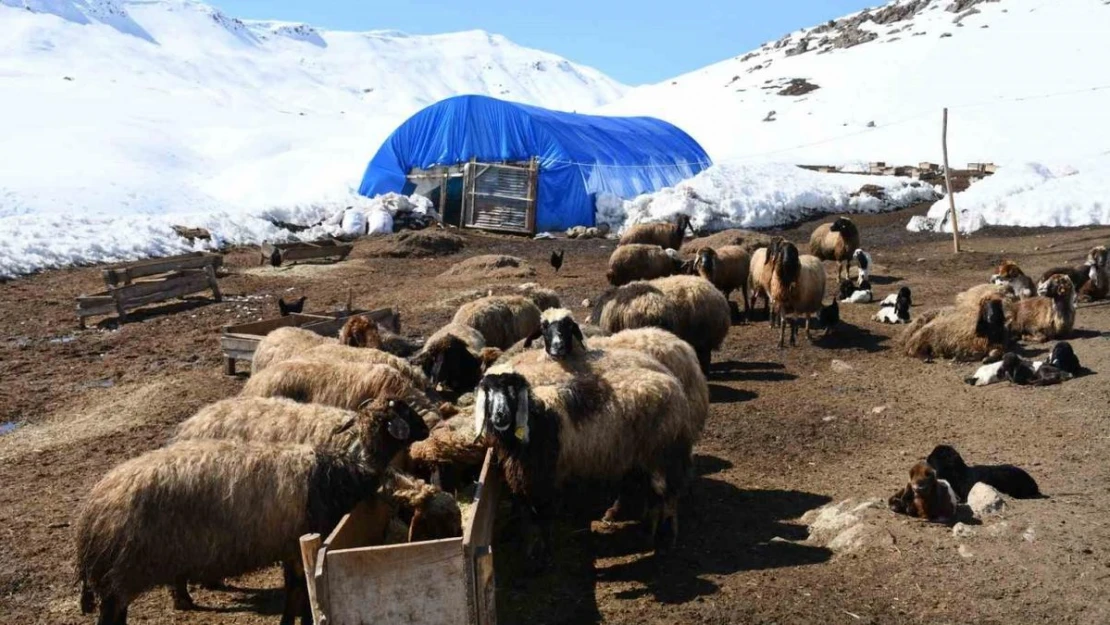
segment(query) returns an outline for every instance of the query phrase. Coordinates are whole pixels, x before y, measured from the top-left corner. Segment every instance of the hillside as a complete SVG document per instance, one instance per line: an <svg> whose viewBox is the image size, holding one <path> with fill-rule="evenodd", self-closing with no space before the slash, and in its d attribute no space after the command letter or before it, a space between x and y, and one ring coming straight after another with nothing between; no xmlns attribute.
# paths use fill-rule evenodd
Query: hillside
<svg viewBox="0 0 1110 625"><path fill-rule="evenodd" d="M939 160L941 108L951 107L950 146L952 162L991 161L1002 163L1080 158L1110 150L1110 128L1102 120L1110 104L1110 82L1101 70L1101 59L1110 58L1110 3L1100 0L899 0L880 7L789 34L752 51L656 85L634 89L619 101L601 108L602 113L655 115L677 124L697 138L714 159L775 160L796 163L841 163L880 160L902 163Z"/></svg>

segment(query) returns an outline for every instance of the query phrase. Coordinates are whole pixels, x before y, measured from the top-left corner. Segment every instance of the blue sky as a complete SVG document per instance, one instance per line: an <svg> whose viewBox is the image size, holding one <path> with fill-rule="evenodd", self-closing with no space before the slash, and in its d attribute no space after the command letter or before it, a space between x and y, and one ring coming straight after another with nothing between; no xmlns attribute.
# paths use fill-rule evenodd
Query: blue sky
<svg viewBox="0 0 1110 625"><path fill-rule="evenodd" d="M599 69L629 85L657 82L742 53L795 30L874 5L882 4L882 0L594 0L556 0L544 2L521 0L482 0L474 2L447 0L209 0L230 15L243 18L301 21L325 28L347 30L394 29L416 34L427 34L476 29L502 34L521 45L542 49Z"/></svg>

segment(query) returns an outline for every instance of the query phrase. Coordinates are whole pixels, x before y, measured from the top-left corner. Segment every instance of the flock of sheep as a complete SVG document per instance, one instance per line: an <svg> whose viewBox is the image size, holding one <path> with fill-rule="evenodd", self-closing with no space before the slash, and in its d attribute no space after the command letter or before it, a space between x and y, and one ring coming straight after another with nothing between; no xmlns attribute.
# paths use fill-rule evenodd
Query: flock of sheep
<svg viewBox="0 0 1110 625"><path fill-rule="evenodd" d="M463 511L453 494L475 478L488 448L493 450L525 524L529 561L542 568L551 558L555 495L566 479L597 479L619 485L619 493L604 519L639 515L659 552L673 548L678 530L678 502L692 473L692 451L702 433L709 411L708 375L712 352L722 345L735 319L728 295L740 290L747 315L762 298L782 347L788 320L794 345L798 318L836 324L838 302L870 301L870 256L860 249L859 230L849 218L839 218L816 229L807 254L780 237L751 252L740 244L698 249L689 260L678 251L690 222L682 217L674 223L634 225L621 239L608 264L611 288L591 303L588 319L577 319L555 292L530 283L509 294L491 295L462 305L451 320L416 348L399 331L354 315L335 339L294 327L277 328L261 341L252 360L252 374L239 395L205 407L180 425L168 445L115 467L93 489L82 506L76 526L76 554L83 612L99 609L101 625L125 624L129 603L154 587L169 586L176 609L190 609L189 583L220 589L221 580L281 562L287 595L281 623L310 618L298 545L301 534L328 534L357 503L371 499L387 502L396 513L383 543L461 536ZM958 295L955 306L927 312L910 321L908 288L883 301L878 320L908 324L901 341L906 353L916 357L1006 360L1009 337L1064 338L1074 325L1076 288L1087 297L1106 297L1106 249L1096 247L1086 268L1055 270L1037 287L1011 263L1004 264L991 283ZM838 262L839 295L827 307L824 261ZM852 261L860 268L854 281L848 274Z"/></svg>

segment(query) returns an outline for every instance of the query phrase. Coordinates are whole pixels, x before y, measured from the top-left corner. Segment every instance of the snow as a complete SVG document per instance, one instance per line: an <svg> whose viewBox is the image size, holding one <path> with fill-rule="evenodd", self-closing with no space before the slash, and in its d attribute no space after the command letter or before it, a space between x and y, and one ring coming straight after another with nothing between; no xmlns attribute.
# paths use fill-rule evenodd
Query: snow
<svg viewBox="0 0 1110 625"><path fill-rule="evenodd" d="M966 191L955 195L961 232L972 232L989 225L1074 227L1110 223L1110 153L1067 164L1051 166L1034 162L1004 167L997 173L973 185ZM913 219L906 228L912 231L952 232L948 200L933 204L927 216Z"/></svg>
<svg viewBox="0 0 1110 625"><path fill-rule="evenodd" d="M1110 58L1110 5L1101 0L1008 0L975 4L979 12L954 23L958 15L947 10L953 0L918 0L921 12L883 25L865 21L860 29L881 34L876 40L841 49L818 45L824 37L836 38L843 29L819 32L811 28L790 33L787 43L772 42L757 50L654 85L634 89L619 100L595 111L604 114L653 115L676 124L697 139L715 160L786 161L801 164L838 164L863 161L915 164L921 161L941 162L940 131L942 108L950 107L949 146L952 164L991 161L1002 164L1069 159L1105 151L1110 144L1110 126L1105 123L1105 111L1110 110L1110 83L1103 68L1103 59ZM805 79L820 88L800 96L777 95L793 79ZM808 52L790 56L786 53L808 37ZM909 0L884 4L890 10L909 10ZM774 110L774 121L762 121Z"/></svg>
<svg viewBox="0 0 1110 625"><path fill-rule="evenodd" d="M300 224L316 223L359 201L353 194L369 160L391 130L420 108L452 95L477 93L559 109L587 110L618 98L628 88L597 71L545 52L521 47L501 36L479 31L420 36L387 31L347 32L318 29L305 24L239 20L197 0L0 0L0 92L19 96L3 98L0 115L0 278L58 266L127 260L191 249L167 230L173 224L208 228L221 240L250 243L287 236L264 220L269 217Z"/></svg>
<svg viewBox="0 0 1110 625"><path fill-rule="evenodd" d="M853 174L821 173L782 163L761 163L729 162L714 165L694 177L675 186L625 201L610 195L599 197L597 204L597 221L610 224L615 231L637 223L670 220L679 213L689 215L695 228L717 230L729 228L764 228L784 225L825 213L862 212L871 213L897 209L919 202L937 199L936 190L931 186L902 178ZM860 191L865 184L882 188L883 199Z"/></svg>

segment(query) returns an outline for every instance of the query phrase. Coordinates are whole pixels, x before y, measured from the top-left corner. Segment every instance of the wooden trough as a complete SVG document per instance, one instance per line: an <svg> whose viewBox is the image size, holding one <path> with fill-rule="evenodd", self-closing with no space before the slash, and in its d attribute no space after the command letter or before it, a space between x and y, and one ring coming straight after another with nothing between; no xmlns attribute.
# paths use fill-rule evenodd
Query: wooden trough
<svg viewBox="0 0 1110 625"><path fill-rule="evenodd" d="M389 545L381 545L390 512L384 504L362 505L344 517L334 531L322 542L319 533L301 536L301 552L314 620L319 625L361 625L367 623L382 625L495 625L497 621L492 541L502 477L491 450L487 454L481 473L472 516L459 538Z"/></svg>
<svg viewBox="0 0 1110 625"><path fill-rule="evenodd" d="M391 307L369 311L355 311L351 313L325 313L295 314L248 323L223 326L221 329L220 342L225 359L225 372L229 375L236 375L236 361L243 360L249 362L253 359L254 352L261 340L272 331L284 327L300 327L328 337L338 336L339 331L351 316L365 316L377 323L392 328L396 328L397 311Z"/></svg>
<svg viewBox="0 0 1110 625"><path fill-rule="evenodd" d="M268 263L276 250L282 263L313 259L323 259L332 258L336 262L342 261L349 255L353 248L353 243L345 243L334 240L322 240L313 242L271 243L267 242L263 243L260 249L260 265Z"/></svg>
<svg viewBox="0 0 1110 625"><path fill-rule="evenodd" d="M215 270L222 265L223 257L218 254L197 252L189 254L116 265L102 270L102 274L107 290L92 294L78 296L76 307L80 325L84 329L88 317L117 313L121 323L126 320L127 311L143 306L208 290L212 291L214 300L218 302L222 299Z"/></svg>

